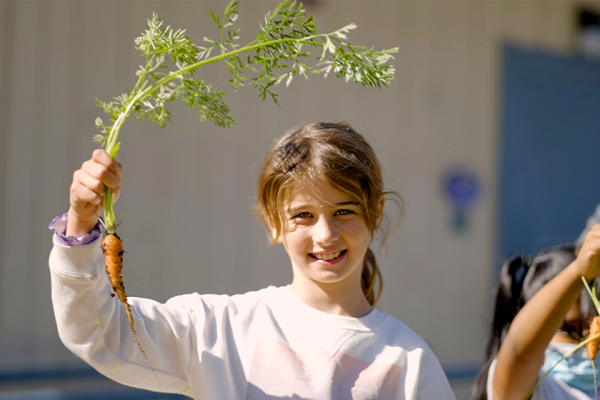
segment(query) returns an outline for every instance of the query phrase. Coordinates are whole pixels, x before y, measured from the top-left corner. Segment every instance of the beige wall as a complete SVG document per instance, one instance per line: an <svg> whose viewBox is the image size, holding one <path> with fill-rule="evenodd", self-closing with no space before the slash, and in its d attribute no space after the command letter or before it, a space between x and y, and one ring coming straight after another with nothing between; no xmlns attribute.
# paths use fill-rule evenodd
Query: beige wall
<svg viewBox="0 0 600 400"><path fill-rule="evenodd" d="M147 122L129 120L122 133L123 145L119 159L125 164L125 190L115 212L125 214L120 232L126 247L125 279L129 295L151 297L162 301L184 292L237 293L290 282L291 270L284 249L268 245L263 231L252 215L255 176L263 153L274 138L293 125L314 120L348 121L369 138L384 163L388 186L402 194L407 209L404 222L388 242L387 250L379 253L386 285L380 308L404 321L430 344L443 363L482 362L495 262L495 232L501 44L508 40L558 51L567 51L572 29L573 3L564 1L323 1L309 6L323 32L355 21L359 27L351 36L352 43L401 48L395 62L398 77L387 90L368 89L331 78L296 79L289 88L279 87L281 107L258 101L257 92L248 87L235 93L228 89L228 101L239 127L227 131L198 121L197 114L179 105L172 107L174 123L162 130ZM208 10L221 11L224 2L120 2L107 1L45 2L0 2L0 368L77 362L58 340L50 302L50 286L47 262L52 236L46 227L53 217L67 211L71 174L93 151L94 119L103 115L93 98L109 99L135 83L134 73L141 60L132 44L154 9L172 27L183 27L199 43L202 37L217 33L208 18ZM463 236L453 233L448 223L451 213L440 197L438 182L446 166L465 164L477 172L485 184L482 201L470 216L470 228ZM256 31L255 25L276 2L243 1L240 7L242 35L248 42ZM222 65L200 70L207 80L227 89L227 73Z"/></svg>

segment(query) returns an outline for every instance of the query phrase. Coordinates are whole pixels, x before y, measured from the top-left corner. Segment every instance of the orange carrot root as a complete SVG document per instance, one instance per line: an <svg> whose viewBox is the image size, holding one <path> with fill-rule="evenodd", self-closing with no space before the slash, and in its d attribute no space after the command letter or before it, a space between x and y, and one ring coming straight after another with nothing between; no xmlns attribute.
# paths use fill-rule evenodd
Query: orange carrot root
<svg viewBox="0 0 600 400"><path fill-rule="evenodd" d="M122 241L116 233L112 234L107 234L103 237L101 245L105 260L106 269L110 283L114 291L112 295L116 294L124 306L127 314L132 332L136 343L158 381L160 381L148 358L141 346L139 342L135 331L133 318L131 312L127 299L122 278L123 252L123 246Z"/></svg>
<svg viewBox="0 0 600 400"><path fill-rule="evenodd" d="M596 400L598 399L596 379L595 365L594 361L598 353L600 342L600 338L592 340L586 344L587 354L588 352L588 357L592 360L592 364L594 372L594 381ZM590 327L590 332L588 337L590 338L600 334L600 317L594 317L594 318Z"/></svg>
<svg viewBox="0 0 600 400"><path fill-rule="evenodd" d="M597 356L600 343L600 338L587 342L586 346L588 357L593 361ZM600 317L596 316L593 320L590 329L589 338L600 334Z"/></svg>

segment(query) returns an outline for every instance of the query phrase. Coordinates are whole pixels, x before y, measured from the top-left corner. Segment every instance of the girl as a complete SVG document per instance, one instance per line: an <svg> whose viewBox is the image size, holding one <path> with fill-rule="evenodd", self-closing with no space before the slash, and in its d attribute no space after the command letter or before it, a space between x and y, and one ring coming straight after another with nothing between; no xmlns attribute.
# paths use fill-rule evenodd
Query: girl
<svg viewBox="0 0 600 400"><path fill-rule="evenodd" d="M160 379L158 383L133 340L122 305L110 295L111 287L105 274L99 242L98 215L101 210L101 194L106 184L118 195L121 187L122 166L100 149L74 174L68 214L55 220L51 226L56 232L50 261L53 301L60 336L67 347L102 373L121 383L150 390L179 393L199 399L454 399L451 389L438 361L426 344L400 321L374 308L381 293L381 275L369 246L382 221L385 197L379 161L362 136L345 124L315 123L292 130L275 142L266 155L259 178L256 211L263 217L271 242L282 243L290 258L293 275L292 284L234 296L190 294L176 297L162 304L147 299L129 298L138 337Z"/></svg>
<svg viewBox="0 0 600 400"><path fill-rule="evenodd" d="M576 258L577 247L570 245L559 246L544 251L534 257L524 256L513 257L504 264L499 277L492 330L487 350L488 361L474 383L471 396L472 400L524 399L539 379L559 360L588 335L590 321L597 314L580 276L590 281L599 273L598 255L600 251L600 225L595 225L589 232ZM542 400L585 399L595 398L594 379L592 365L584 347L558 365L542 382L533 395L533 399Z"/></svg>

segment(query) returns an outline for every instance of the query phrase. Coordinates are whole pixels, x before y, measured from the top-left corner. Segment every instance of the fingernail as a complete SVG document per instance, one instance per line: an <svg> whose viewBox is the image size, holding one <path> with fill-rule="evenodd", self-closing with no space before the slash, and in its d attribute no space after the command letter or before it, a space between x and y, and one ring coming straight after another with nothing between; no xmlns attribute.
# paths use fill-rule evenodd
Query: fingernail
<svg viewBox="0 0 600 400"><path fill-rule="evenodd" d="M101 200L101 198L97 198L94 200L94 204L96 205L100 204Z"/></svg>

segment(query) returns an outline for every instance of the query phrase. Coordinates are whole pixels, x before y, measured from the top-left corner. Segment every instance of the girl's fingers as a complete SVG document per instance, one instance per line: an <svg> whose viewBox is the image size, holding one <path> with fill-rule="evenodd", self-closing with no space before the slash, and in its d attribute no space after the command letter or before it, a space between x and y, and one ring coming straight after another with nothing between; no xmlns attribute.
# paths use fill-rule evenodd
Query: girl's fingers
<svg viewBox="0 0 600 400"><path fill-rule="evenodd" d="M108 167L102 163L97 162L93 159L84 162L81 169L92 177L98 180L101 185L106 186L110 188L116 188L120 186L121 182L120 174L120 170L116 164L110 166L116 169L116 172L112 170Z"/></svg>
<svg viewBox="0 0 600 400"><path fill-rule="evenodd" d="M74 178L70 190L70 205L77 211L87 211L90 206L94 207L99 205L102 199L104 186L99 180L91 176L83 170L79 170L74 173Z"/></svg>
<svg viewBox="0 0 600 400"><path fill-rule="evenodd" d="M80 185L71 191L71 206L77 211L81 211L88 210L90 207L95 208L101 205L102 200L102 196L94 191L82 185Z"/></svg>
<svg viewBox="0 0 600 400"><path fill-rule="evenodd" d="M588 233L583 245L579 250L576 261L580 264L580 269L582 273L586 278L591 279L600 273L600 225L595 225Z"/></svg>
<svg viewBox="0 0 600 400"><path fill-rule="evenodd" d="M113 196L113 202L115 202L119 199L122 183L122 172L123 168L121 163L111 158L109 154L104 149L98 149L93 152L89 167L91 175L101 180L103 184L110 188Z"/></svg>
<svg viewBox="0 0 600 400"><path fill-rule="evenodd" d="M78 184L94 192L99 195L103 195L105 186L100 179L99 179L85 170L83 169L75 172L73 182L76 189Z"/></svg>
<svg viewBox="0 0 600 400"><path fill-rule="evenodd" d="M101 197L95 192L81 185L74 185L76 187L71 191L70 202L70 206L67 228L67 235L80 237L90 232L97 223L103 206Z"/></svg>
<svg viewBox="0 0 600 400"><path fill-rule="evenodd" d="M99 149L94 152L91 159L84 162L79 170L75 171L70 191L70 204L74 213L80 218L87 219L95 217L101 211L105 188L110 188L113 195L113 201L116 201L120 194L122 179L122 165L116 161L112 159L106 151Z"/></svg>
<svg viewBox="0 0 600 400"><path fill-rule="evenodd" d="M122 165L117 161L111 158L109 154L105 150L101 149L96 149L92 155L92 160L97 163L103 166L111 172L114 176L120 182L122 175ZM120 185L106 185L110 187L115 187Z"/></svg>

